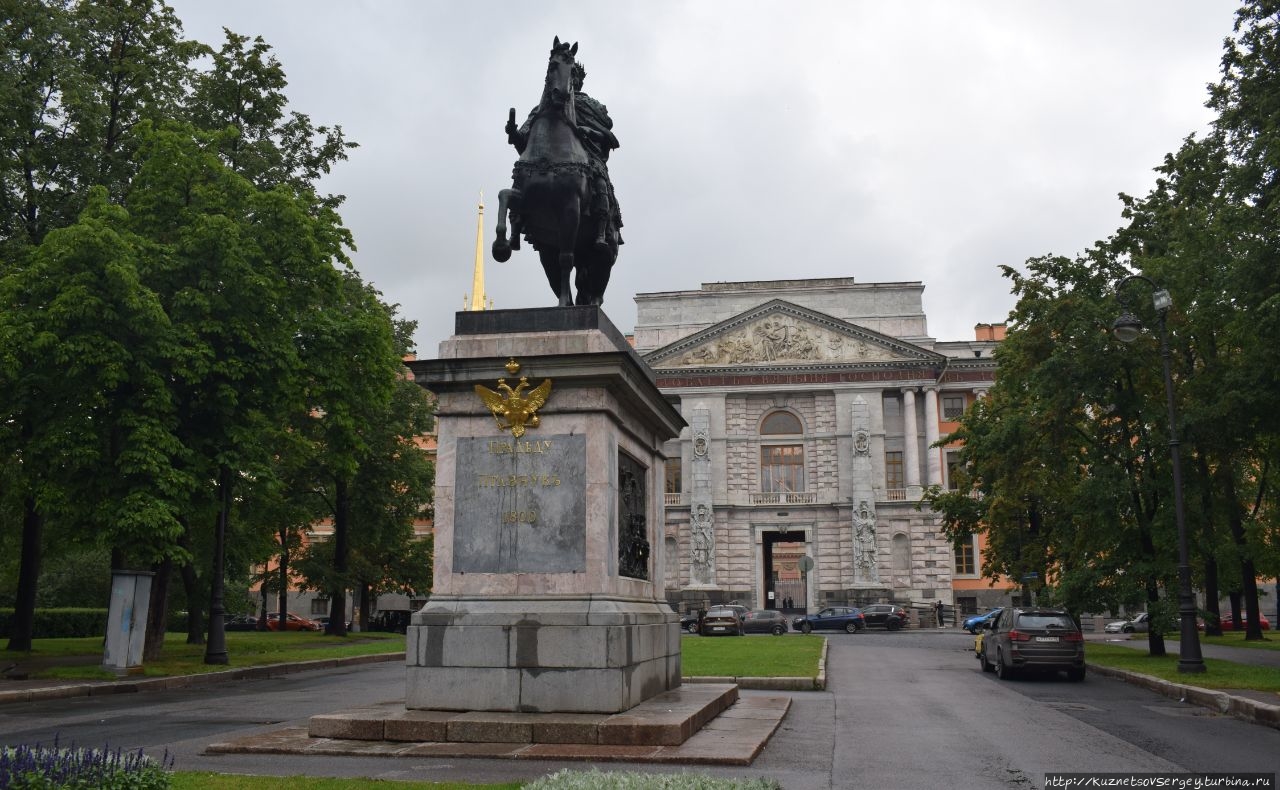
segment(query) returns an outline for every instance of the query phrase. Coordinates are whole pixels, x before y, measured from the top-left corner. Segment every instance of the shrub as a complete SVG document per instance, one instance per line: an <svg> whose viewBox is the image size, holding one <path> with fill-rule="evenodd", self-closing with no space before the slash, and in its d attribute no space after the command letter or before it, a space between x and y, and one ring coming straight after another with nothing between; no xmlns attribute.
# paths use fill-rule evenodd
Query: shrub
<svg viewBox="0 0 1280 790"><path fill-rule="evenodd" d="M53 638L105 636L108 617L108 610L104 608L38 608L34 611L33 638ZM0 638L8 638L10 634L10 621L13 615L13 609L0 610Z"/></svg>
<svg viewBox="0 0 1280 790"><path fill-rule="evenodd" d="M564 769L524 785L524 790L780 790L780 785L773 779L739 779L717 778L702 774L685 773L667 774L651 774L632 772L601 772L597 769L586 771Z"/></svg>
<svg viewBox="0 0 1280 790"><path fill-rule="evenodd" d="M124 752L120 750L79 748L74 745L62 749L55 738L54 744L48 747L37 744L33 746L0 747L0 788L12 788L16 790L51 790L56 787L74 790L164 790L169 787L173 760L166 749L163 758L158 762L143 754L142 750Z"/></svg>

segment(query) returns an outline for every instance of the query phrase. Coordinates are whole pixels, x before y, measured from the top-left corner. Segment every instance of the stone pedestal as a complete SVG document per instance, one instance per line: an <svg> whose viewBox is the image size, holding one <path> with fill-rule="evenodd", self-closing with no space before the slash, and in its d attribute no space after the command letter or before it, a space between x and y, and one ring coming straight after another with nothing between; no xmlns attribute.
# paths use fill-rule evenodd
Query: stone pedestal
<svg viewBox="0 0 1280 790"><path fill-rule="evenodd" d="M663 442L678 435L685 422L656 388L650 371L598 307L574 307L457 313L455 334L441 344L439 359L411 363L417 382L437 396L438 454L436 470L434 590L428 605L414 615L407 636L407 709L617 713L681 685L679 618L663 600ZM534 416L520 413L519 402L536 391L548 380L551 391ZM476 391L477 384L502 397L507 414L496 416Z"/></svg>

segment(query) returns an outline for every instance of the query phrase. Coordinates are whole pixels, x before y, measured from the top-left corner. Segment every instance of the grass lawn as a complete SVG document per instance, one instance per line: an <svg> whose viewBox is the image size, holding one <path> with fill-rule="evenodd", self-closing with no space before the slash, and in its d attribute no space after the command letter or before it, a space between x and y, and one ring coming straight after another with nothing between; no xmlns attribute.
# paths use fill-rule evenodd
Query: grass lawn
<svg viewBox="0 0 1280 790"><path fill-rule="evenodd" d="M707 637L687 635L682 637L682 671L685 676L778 677L816 677L825 637L816 635L789 634L785 636Z"/></svg>
<svg viewBox="0 0 1280 790"><path fill-rule="evenodd" d="M1185 674L1177 672L1178 642L1166 640L1167 655L1163 657L1150 657L1146 651L1117 645L1090 642L1086 647L1086 663L1131 671L1153 676L1173 682L1211 689L1249 689L1274 692L1280 692L1280 674L1274 667L1250 666L1209 658L1204 659L1207 671L1199 674Z"/></svg>
<svg viewBox="0 0 1280 790"><path fill-rule="evenodd" d="M466 788L490 788L494 790L518 790L522 783L481 784L442 782L397 781L351 778L317 778L301 776L280 777L229 775L197 772L174 772L172 776L171 790L302 790L462 790Z"/></svg>
<svg viewBox="0 0 1280 790"><path fill-rule="evenodd" d="M1219 637L1200 635L1200 639L1203 644L1209 644L1267 650L1280 650L1280 632L1273 636L1271 631L1263 631L1263 641L1245 641L1245 631L1225 631L1223 635ZM1176 632L1166 636L1166 643L1169 644L1171 639L1175 649L1178 642L1178 636Z"/></svg>
<svg viewBox="0 0 1280 790"><path fill-rule="evenodd" d="M167 633L161 660L144 665L144 676L155 677L197 674L228 669L298 661L338 658L404 651L405 635L380 632L364 632L338 637L315 632L226 632L229 665L208 665L204 663L205 645L188 645L184 633ZM61 679L114 679L115 675L100 668L103 648L102 637L83 638L35 639L31 653L0 652L0 657L45 667L33 672L31 677Z"/></svg>

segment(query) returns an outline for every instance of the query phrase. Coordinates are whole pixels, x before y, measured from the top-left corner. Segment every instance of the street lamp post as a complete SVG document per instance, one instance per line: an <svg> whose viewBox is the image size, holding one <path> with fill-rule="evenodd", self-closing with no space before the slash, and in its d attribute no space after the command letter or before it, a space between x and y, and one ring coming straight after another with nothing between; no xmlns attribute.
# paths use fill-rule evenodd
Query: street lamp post
<svg viewBox="0 0 1280 790"><path fill-rule="evenodd" d="M1176 409L1166 319L1173 302L1168 292L1143 275L1131 275L1120 280L1114 288L1125 312L1113 323L1113 333L1120 341L1128 343L1136 339L1143 329L1142 323L1129 308L1123 293L1124 287L1134 281L1144 282L1153 289L1153 304L1158 317L1164 381L1167 399L1169 443L1172 469L1175 516L1179 545L1178 576L1179 580L1180 648L1177 670L1182 673L1201 673L1206 671L1197 632L1195 599L1192 588L1188 540L1185 518Z"/></svg>

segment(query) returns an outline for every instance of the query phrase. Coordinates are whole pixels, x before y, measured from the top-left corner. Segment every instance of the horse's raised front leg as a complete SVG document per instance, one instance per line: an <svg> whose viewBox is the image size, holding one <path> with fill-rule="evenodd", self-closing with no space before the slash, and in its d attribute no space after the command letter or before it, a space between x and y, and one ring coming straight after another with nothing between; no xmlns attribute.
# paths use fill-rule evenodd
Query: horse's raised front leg
<svg viewBox="0 0 1280 790"><path fill-rule="evenodd" d="M508 207L518 201L520 194L518 190L512 189L499 190L499 202L495 241L492 246L492 255L497 262L504 262L510 259L512 249L518 249L518 236L519 230L513 225L513 240L509 244L507 238L507 225Z"/></svg>

